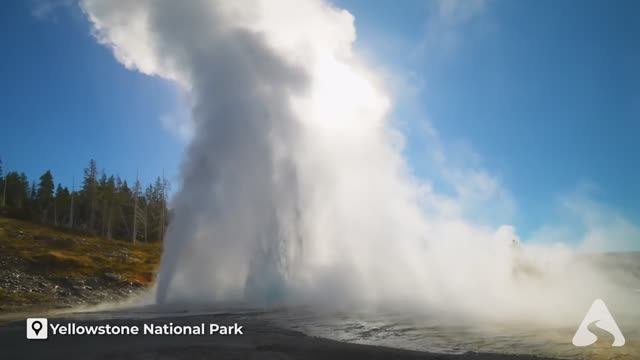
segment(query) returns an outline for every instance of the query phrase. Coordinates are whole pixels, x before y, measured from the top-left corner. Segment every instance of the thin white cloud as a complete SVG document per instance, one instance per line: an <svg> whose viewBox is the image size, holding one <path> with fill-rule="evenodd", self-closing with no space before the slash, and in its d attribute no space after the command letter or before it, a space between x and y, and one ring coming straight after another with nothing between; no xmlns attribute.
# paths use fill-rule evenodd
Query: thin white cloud
<svg viewBox="0 0 640 360"><path fill-rule="evenodd" d="M582 196L565 199L563 205L573 214L578 217L585 232L580 241L580 249L591 252L614 251L623 251L640 250L640 227L632 222L617 210L606 205L597 202L590 198Z"/></svg>
<svg viewBox="0 0 640 360"><path fill-rule="evenodd" d="M31 12L33 16L41 20L51 18L55 15L56 11L72 6L76 2L73 0L31 0L30 3Z"/></svg>
<svg viewBox="0 0 640 360"><path fill-rule="evenodd" d="M535 232L528 240L533 243L560 244L575 247L582 251L589 252L632 251L640 251L640 226L632 221L617 209L594 199L592 187L581 185L571 194L562 196L558 199L557 210L560 220L556 223L545 225Z"/></svg>
<svg viewBox="0 0 640 360"><path fill-rule="evenodd" d="M482 18L488 6L488 1L484 0L439 0L432 3L428 10L428 14L425 23L425 35L422 42L414 49L415 56L421 61L432 61L436 58L439 58L451 56L464 40L467 27L475 21Z"/></svg>
<svg viewBox="0 0 640 360"><path fill-rule="evenodd" d="M425 35L421 43L408 45L404 40L386 36L383 46L394 44L402 52L414 54L415 68L394 69L383 73L403 111L400 119L394 119L404 131L414 133L412 146L419 148L419 156L411 161L430 169L427 181L431 190L432 183L445 183L453 194L447 201L441 196L448 213L454 213L482 223L497 225L508 223L514 219L517 209L513 196L505 186L500 176L483 166L482 156L474 150L471 144L458 140L445 139L438 132L429 119L428 110L424 108L424 91L427 84L421 74L421 67L432 68L433 59L451 55L468 34L468 25L484 16L488 6L488 0L441 0L429 3L427 19L425 21Z"/></svg>
<svg viewBox="0 0 640 360"><path fill-rule="evenodd" d="M517 212L517 206L513 196L500 177L492 172L484 166L482 156L473 149L470 144L461 142L454 144L448 144L444 142L439 134L428 120L422 120L421 125L420 144L415 145L420 148L420 156L413 161L424 163L422 164L431 170L427 176L432 181L446 185L452 194L450 204L459 204L456 208L450 206L449 211L456 209L455 213L472 221L495 226L512 222Z"/></svg>
<svg viewBox="0 0 640 360"><path fill-rule="evenodd" d="M160 116L160 121L164 129L182 141L188 143L192 139L194 132L194 127L192 122L188 116L184 116L175 112L169 112L171 113L166 113Z"/></svg>
<svg viewBox="0 0 640 360"><path fill-rule="evenodd" d="M174 136L185 144L187 144L192 140L195 133L195 126L190 109L192 106L189 101L189 94L178 89L175 103L171 109L160 116L160 122L163 128L170 134Z"/></svg>

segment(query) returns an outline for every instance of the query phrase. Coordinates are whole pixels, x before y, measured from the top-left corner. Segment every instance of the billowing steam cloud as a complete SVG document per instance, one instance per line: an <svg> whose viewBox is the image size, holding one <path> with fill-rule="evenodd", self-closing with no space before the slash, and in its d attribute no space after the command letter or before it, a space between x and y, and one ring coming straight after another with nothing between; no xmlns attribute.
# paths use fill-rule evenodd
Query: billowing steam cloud
<svg viewBox="0 0 640 360"><path fill-rule="evenodd" d="M193 106L194 135L182 165L182 187L173 200L174 217L169 228L157 286L157 300L162 303L232 301L315 303L420 310L446 310L482 316L497 315L504 318L559 317L613 290L588 267L572 261L570 252L560 249L532 249L512 244L518 239L512 226L492 228L473 225L451 209L455 200L439 195L413 177L401 155L402 136L386 118L393 102L377 76L351 48L356 38L353 16L320 0L193 1L147 0L132 1L88 0L81 2L99 41L112 49L116 57L125 67L173 81L186 92ZM592 279L588 286L579 283L583 276Z"/></svg>

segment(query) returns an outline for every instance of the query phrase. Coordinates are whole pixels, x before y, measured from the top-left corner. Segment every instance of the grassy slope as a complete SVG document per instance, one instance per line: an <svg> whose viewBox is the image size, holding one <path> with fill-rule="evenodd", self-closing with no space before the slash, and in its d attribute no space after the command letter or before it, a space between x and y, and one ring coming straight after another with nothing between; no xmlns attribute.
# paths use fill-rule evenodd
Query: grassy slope
<svg viewBox="0 0 640 360"><path fill-rule="evenodd" d="M123 241L102 239L79 232L0 217L0 278L0 310L32 305L40 305L44 306L48 303L73 299L70 303L82 303L82 299L99 297L99 291L103 295L111 290L121 290L125 288L144 288L152 283L161 256L161 247L156 244L133 244ZM52 287L56 289L54 293L50 291Z"/></svg>

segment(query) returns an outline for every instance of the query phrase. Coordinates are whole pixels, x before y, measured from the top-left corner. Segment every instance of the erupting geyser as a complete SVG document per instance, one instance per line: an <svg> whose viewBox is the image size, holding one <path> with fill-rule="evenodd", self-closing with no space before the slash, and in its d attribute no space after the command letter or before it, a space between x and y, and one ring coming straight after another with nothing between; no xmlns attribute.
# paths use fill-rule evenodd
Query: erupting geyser
<svg viewBox="0 0 640 360"><path fill-rule="evenodd" d="M243 1L130 1L86 0L81 3L100 42L112 48L116 58L128 68L174 81L191 101L194 133L181 168L182 185L172 204L175 215L169 228L157 286L158 303L234 301L291 303L354 304L416 311L445 310L472 315L510 318L556 319L576 310L576 301L590 302L604 291L615 292L587 266L572 262L569 250L512 246L517 236L511 226L493 228L466 221L456 208L456 199L437 193L412 176L402 156L402 135L387 118L393 101L377 75L352 48L356 35L352 15L321 0ZM591 278L588 287L576 279Z"/></svg>

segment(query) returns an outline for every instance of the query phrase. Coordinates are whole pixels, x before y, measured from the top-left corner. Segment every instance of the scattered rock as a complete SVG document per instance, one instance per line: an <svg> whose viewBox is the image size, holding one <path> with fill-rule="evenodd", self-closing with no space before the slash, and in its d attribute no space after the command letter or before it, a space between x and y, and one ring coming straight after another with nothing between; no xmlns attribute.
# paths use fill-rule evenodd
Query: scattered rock
<svg viewBox="0 0 640 360"><path fill-rule="evenodd" d="M102 276L107 280L117 282L121 281L122 279L123 278L119 275L115 273L106 273Z"/></svg>

